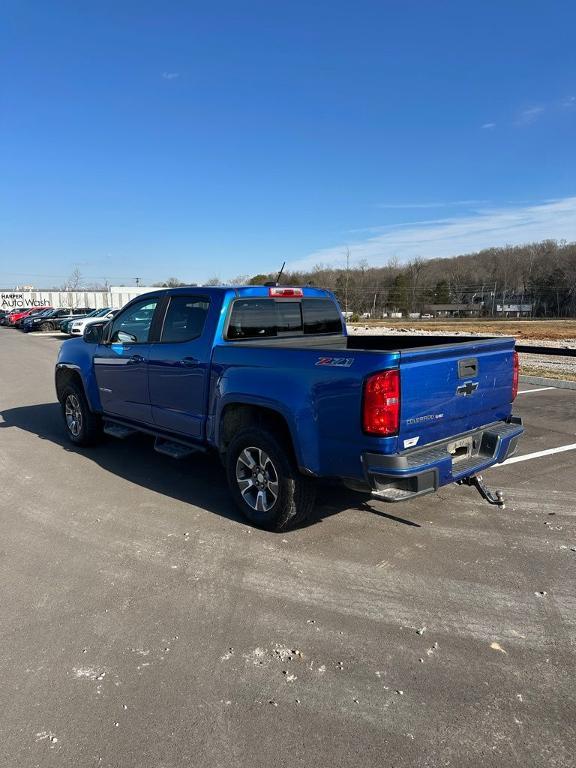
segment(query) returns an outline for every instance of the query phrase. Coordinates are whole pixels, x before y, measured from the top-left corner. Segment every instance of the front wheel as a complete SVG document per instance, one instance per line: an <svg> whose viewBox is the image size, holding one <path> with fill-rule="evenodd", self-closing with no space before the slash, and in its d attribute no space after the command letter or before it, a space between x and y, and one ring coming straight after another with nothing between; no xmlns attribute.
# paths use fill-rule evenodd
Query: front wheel
<svg viewBox="0 0 576 768"><path fill-rule="evenodd" d="M70 383L64 389L61 400L62 412L69 440L76 445L84 446L96 443L101 434L101 421L99 417L90 411L85 395L81 387L74 383Z"/></svg>
<svg viewBox="0 0 576 768"><path fill-rule="evenodd" d="M264 429L248 428L237 434L228 447L226 454L226 465L228 481L234 500L246 518L259 527L274 531L283 531L303 522L310 517L314 505L315 487L313 481L301 475L295 467L289 450L283 447L278 436Z"/></svg>
<svg viewBox="0 0 576 768"><path fill-rule="evenodd" d="M53 330L53 325L49 322L42 322L40 326L40 330L44 332Z"/></svg>

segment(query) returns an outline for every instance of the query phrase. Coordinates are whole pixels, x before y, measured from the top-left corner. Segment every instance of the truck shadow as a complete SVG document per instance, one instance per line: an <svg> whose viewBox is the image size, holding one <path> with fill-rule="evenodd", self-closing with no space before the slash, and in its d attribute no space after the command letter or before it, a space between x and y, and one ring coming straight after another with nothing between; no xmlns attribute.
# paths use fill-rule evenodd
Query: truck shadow
<svg viewBox="0 0 576 768"><path fill-rule="evenodd" d="M135 484L164 495L196 506L233 521L245 523L244 519L231 500L224 471L216 455L199 454L191 458L178 461L153 451L153 438L145 435L137 435L126 440L106 439L101 444L88 448L76 448L67 439L62 422L60 405L54 402L7 409L1 412L0 429L18 428L60 446L62 450L87 456L103 469ZM311 526L325 518L348 509L360 509L409 526L420 527L418 523L385 512L368 505L369 496L353 492L342 487L320 483L314 517L307 523Z"/></svg>

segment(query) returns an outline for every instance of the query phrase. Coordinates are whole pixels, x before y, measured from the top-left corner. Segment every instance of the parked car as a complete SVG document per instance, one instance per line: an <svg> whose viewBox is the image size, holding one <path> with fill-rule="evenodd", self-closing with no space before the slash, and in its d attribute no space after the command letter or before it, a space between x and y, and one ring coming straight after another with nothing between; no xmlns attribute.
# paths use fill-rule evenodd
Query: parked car
<svg viewBox="0 0 576 768"><path fill-rule="evenodd" d="M10 313L14 310L8 309L3 309L1 310L0 311L0 326L3 325L8 325L8 320Z"/></svg>
<svg viewBox="0 0 576 768"><path fill-rule="evenodd" d="M10 312L9 323L10 326L16 326L16 322L21 319L28 316L32 313L34 308L26 307L28 308L21 308L17 311Z"/></svg>
<svg viewBox="0 0 576 768"><path fill-rule="evenodd" d="M4 315L1 320L1 324L7 326L12 326L11 320L15 315L19 314L23 311L22 308L14 308L7 311Z"/></svg>
<svg viewBox="0 0 576 768"><path fill-rule="evenodd" d="M345 323L332 293L315 288L255 286L240 288L211 287L158 290L132 300L112 320L88 325L82 338L65 341L60 348L55 374L56 390L69 440L78 445L91 444L103 433L122 438L140 431L155 435L155 450L177 458L210 449L219 454L225 466L231 494L244 515L257 526L280 531L308 518L313 509L317 478L326 478L390 502L412 499L451 483L474 484L489 502L501 504L502 499L485 488L476 473L511 456L524 429L511 411L518 387L518 359L512 338L423 336L346 336Z"/></svg>
<svg viewBox="0 0 576 768"><path fill-rule="evenodd" d="M92 308L74 308L70 310L70 314L67 315L56 323L56 330L62 331L62 326L68 324L69 322L79 318L83 318L88 316L92 314L95 310Z"/></svg>
<svg viewBox="0 0 576 768"><path fill-rule="evenodd" d="M19 328L24 332L29 331L32 326L32 321L42 317L45 317L55 311L51 306L50 308L46 308L39 312L33 315L23 319L19 324Z"/></svg>
<svg viewBox="0 0 576 768"><path fill-rule="evenodd" d="M26 318L35 316L47 309L52 309L52 307L35 307L29 309L18 312L13 314L10 319L10 324L16 327L21 327L22 323Z"/></svg>
<svg viewBox="0 0 576 768"><path fill-rule="evenodd" d="M61 321L82 316L92 311L91 309L81 309L59 308L54 309L47 313L34 316L26 319L22 326L22 331L50 331L59 330Z"/></svg>
<svg viewBox="0 0 576 768"><path fill-rule="evenodd" d="M68 333L73 336L82 336L84 332L85 327L100 320L109 320L117 314L119 310L115 310L110 308L105 308L94 312L84 318L68 321Z"/></svg>
<svg viewBox="0 0 576 768"><path fill-rule="evenodd" d="M60 325L60 329L63 333L70 334L71 325L78 319L78 315L72 315L69 317L62 321ZM83 317L94 317L104 310L98 310L96 309L89 312L90 313L82 316Z"/></svg>

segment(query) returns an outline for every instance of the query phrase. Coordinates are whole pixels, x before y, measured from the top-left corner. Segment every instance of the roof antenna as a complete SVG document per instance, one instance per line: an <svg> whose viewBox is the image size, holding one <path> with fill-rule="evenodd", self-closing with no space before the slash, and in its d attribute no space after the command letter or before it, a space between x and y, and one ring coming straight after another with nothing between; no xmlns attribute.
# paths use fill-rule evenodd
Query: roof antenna
<svg viewBox="0 0 576 768"><path fill-rule="evenodd" d="M275 283L277 286L283 272L286 262L284 261L280 270L277 276Z"/></svg>
<svg viewBox="0 0 576 768"><path fill-rule="evenodd" d="M284 270L284 269L286 262L284 261L275 281L269 281L264 283L265 286L270 286L272 287L277 286L280 279Z"/></svg>

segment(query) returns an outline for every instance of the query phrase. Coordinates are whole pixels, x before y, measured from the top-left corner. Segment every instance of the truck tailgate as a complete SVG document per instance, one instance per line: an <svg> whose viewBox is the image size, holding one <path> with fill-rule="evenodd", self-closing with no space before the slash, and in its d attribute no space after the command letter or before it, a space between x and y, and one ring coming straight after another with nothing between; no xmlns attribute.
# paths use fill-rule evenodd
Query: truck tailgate
<svg viewBox="0 0 576 768"><path fill-rule="evenodd" d="M511 413L514 340L510 338L475 339L468 342L403 350L400 354L401 408L398 450L428 444L509 417Z"/></svg>

